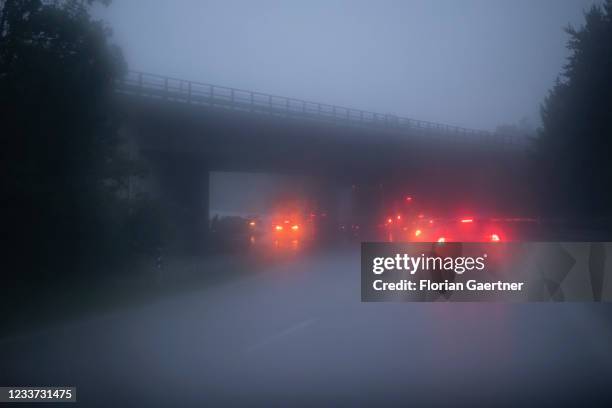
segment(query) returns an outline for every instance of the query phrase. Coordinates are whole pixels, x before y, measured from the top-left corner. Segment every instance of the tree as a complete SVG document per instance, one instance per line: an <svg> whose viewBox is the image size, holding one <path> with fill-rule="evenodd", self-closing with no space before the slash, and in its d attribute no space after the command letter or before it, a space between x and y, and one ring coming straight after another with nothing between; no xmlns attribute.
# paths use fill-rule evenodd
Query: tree
<svg viewBox="0 0 612 408"><path fill-rule="evenodd" d="M520 142L532 140L535 135L536 131L534 126L528 117L522 117L518 123L514 124L503 124L496 127L495 131L496 135L510 137Z"/></svg>
<svg viewBox="0 0 612 408"><path fill-rule="evenodd" d="M612 0L607 0L600 6L594 6L585 13L585 24L578 29L568 25L566 31L569 36L567 46L571 54L560 76L541 107L542 127L536 142L537 152L537 163L540 191L550 192L544 199L542 203L547 210L567 214L590 216L612 215L612 162L611 158L612 147Z"/></svg>
<svg viewBox="0 0 612 408"><path fill-rule="evenodd" d="M113 81L124 73L126 67L120 50L109 42L110 33L103 23L92 19L88 11L94 0L78 1L5 0L0 11L0 124L2 128L3 148L1 152L3 197L6 201L2 215L9 232L10 250L23 261L34 260L39 268L44 267L49 270L58 265L65 271L76 265L74 260L101 255L108 242L101 231L108 231L115 207L110 204L116 200L112 193L128 174L117 169L126 167L126 162L118 153L118 119L113 112L111 98Z"/></svg>

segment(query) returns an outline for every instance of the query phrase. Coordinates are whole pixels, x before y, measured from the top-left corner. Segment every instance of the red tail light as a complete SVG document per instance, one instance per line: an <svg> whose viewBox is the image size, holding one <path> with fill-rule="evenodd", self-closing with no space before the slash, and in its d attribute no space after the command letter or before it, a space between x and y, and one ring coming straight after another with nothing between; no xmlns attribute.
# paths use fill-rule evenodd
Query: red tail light
<svg viewBox="0 0 612 408"><path fill-rule="evenodd" d="M501 239L499 235L494 233L490 235L490 240L493 242L497 242L501 241Z"/></svg>
<svg viewBox="0 0 612 408"><path fill-rule="evenodd" d="M299 226L296 224L297 225L294 225L290 228L294 231L295 231L299 230Z"/></svg>
<svg viewBox="0 0 612 408"><path fill-rule="evenodd" d="M276 231L281 231L283 230L283 226L281 225L276 225L275 228Z"/></svg>
<svg viewBox="0 0 612 408"><path fill-rule="evenodd" d="M446 237L442 237L438 238L437 242L440 243L444 243L446 241L445 238Z"/></svg>
<svg viewBox="0 0 612 408"><path fill-rule="evenodd" d="M472 223L473 221L473 219L471 218L463 218L465 219L461 219L460 222L463 223Z"/></svg>

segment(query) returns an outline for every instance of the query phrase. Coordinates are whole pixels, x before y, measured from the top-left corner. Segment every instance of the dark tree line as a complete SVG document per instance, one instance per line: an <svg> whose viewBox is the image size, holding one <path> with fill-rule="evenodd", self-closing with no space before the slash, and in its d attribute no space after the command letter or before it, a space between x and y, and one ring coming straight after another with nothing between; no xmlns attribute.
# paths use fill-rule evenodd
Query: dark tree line
<svg viewBox="0 0 612 408"><path fill-rule="evenodd" d="M9 259L17 262L7 270L27 279L28 273L52 278L60 271L64 274L108 261L130 250L129 229L136 222L130 219L129 204L118 193L129 176L136 173L139 167L121 154L119 130L120 120L112 106L112 82L125 73L126 66L120 50L109 42L110 31L103 23L95 20L88 13L95 0L79 1L4 0L0 5L0 124L3 143L1 151L3 200L2 213L5 248ZM109 1L97 0L104 5Z"/></svg>
<svg viewBox="0 0 612 408"><path fill-rule="evenodd" d="M537 185L544 210L566 216L583 217L610 217L612 213L612 0L607 0L601 5L590 8L585 14L585 24L578 29L570 26L566 29L569 39L567 46L571 53L562 73L540 109L543 125L536 143L537 151Z"/></svg>

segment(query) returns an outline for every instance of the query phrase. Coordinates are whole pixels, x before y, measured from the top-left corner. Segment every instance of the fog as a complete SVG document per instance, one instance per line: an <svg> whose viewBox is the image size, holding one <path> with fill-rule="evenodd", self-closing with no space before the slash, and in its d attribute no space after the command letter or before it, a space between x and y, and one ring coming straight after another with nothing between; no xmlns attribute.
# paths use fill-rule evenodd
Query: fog
<svg viewBox="0 0 612 408"><path fill-rule="evenodd" d="M264 269L252 262L248 276L146 305L33 333L30 337L0 338L0 358L14 370L10 374L0 371L0 380L47 383L68 383L78 386L80 403L89 406L187 406L264 405L272 399L284 405L299 406L327 405L327 401L348 401L349 405L406 406L517 406L546 405L557 406L589 404L595 396L608 396L611 362L609 314L601 305L559 304L522 305L461 303L427 304L359 303L358 250L296 259ZM213 275L216 269L199 263L190 268ZM226 262L221 267L223 274L231 273ZM167 278L176 279L176 271Z"/></svg>
<svg viewBox="0 0 612 408"><path fill-rule="evenodd" d="M569 23L579 26L583 20L583 10L598 2L593 0L443 1L266 1L133 0L113 2L110 7L97 9L96 13L108 23L124 53L130 69L374 111L474 128L492 129L501 124L516 123L524 117L537 126L539 106L561 69L568 54L565 48L566 36L562 29Z"/></svg>
<svg viewBox="0 0 612 408"><path fill-rule="evenodd" d="M72 386L82 406L178 406L275 405L478 406L585 405L612 400L612 262L612 166L609 140L612 136L612 1L583 15L597 0L426 0L416 1L113 0L66 1L0 0L0 122L7 136L3 166L7 240L0 292L0 396L26 402L50 387ZM394 115L497 132L478 132L397 119ZM382 113L378 115L279 98L271 94ZM532 137L544 102L539 139ZM566 83L553 86L565 66ZM394 263L421 261L409 270ZM200 86L180 78L232 88Z"/></svg>

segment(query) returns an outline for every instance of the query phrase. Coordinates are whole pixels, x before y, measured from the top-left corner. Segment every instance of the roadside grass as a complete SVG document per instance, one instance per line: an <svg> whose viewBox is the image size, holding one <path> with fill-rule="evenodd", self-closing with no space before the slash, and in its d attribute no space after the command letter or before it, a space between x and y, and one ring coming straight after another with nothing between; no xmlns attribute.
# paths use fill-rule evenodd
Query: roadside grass
<svg viewBox="0 0 612 408"><path fill-rule="evenodd" d="M188 292L201 290L230 282L249 274L258 273L258 268L254 267L253 258L249 256L234 256L230 254L205 257L170 257L165 260L161 274L152 259L143 259L135 260L107 274L102 270L80 279L40 286L24 283L20 285L0 289L0 303L2 319L0 338L21 334L88 317L137 307L155 302L161 299Z"/></svg>

